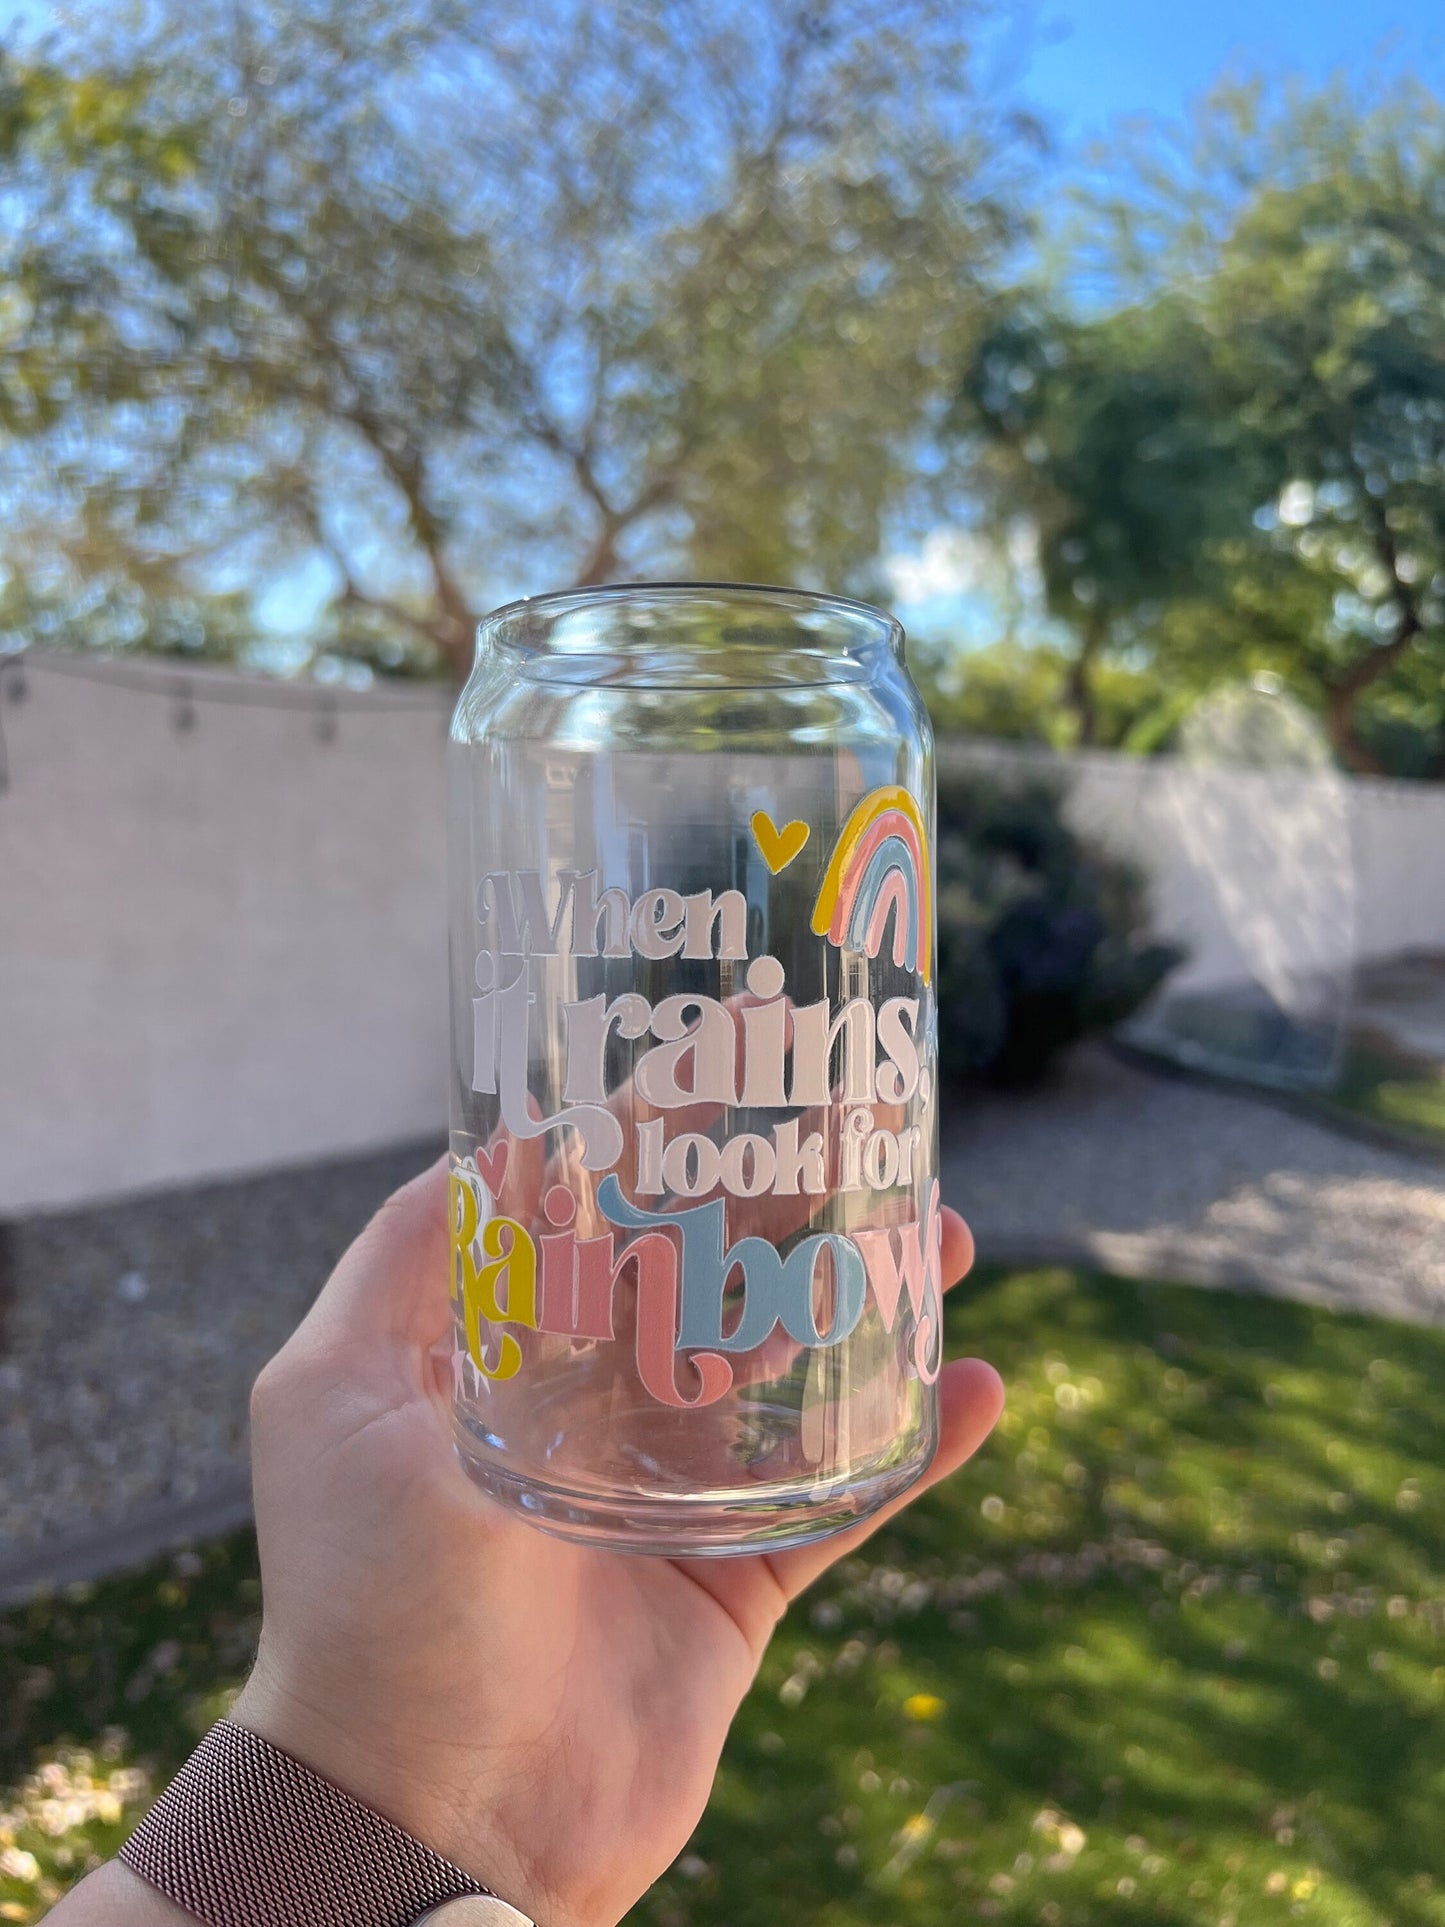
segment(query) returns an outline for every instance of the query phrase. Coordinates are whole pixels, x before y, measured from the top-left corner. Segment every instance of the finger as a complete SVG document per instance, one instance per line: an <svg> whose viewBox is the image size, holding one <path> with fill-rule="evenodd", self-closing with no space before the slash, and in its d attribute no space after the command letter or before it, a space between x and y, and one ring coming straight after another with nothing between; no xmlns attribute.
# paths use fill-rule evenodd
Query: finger
<svg viewBox="0 0 1445 1927"><path fill-rule="evenodd" d="M487 1148L490 1153L503 1141L507 1146L507 1160L502 1182L496 1197L496 1208L503 1214L525 1225L534 1224L546 1184L546 1148L542 1137L523 1139L499 1126ZM528 1108L533 1115L540 1114L536 1101L529 1097Z"/></svg>
<svg viewBox="0 0 1445 1927"><path fill-rule="evenodd" d="M976 1254L975 1244L970 1228L960 1214L950 1207L944 1207L941 1214L942 1226L942 1262L943 1288L946 1292L962 1281L972 1268Z"/></svg>
<svg viewBox="0 0 1445 1927"><path fill-rule="evenodd" d="M339 1262L297 1334L298 1341L391 1346L424 1352L445 1339L451 1324L449 1246L447 1215L447 1160L445 1156L390 1195Z"/></svg>
<svg viewBox="0 0 1445 1927"><path fill-rule="evenodd" d="M637 1202L639 1126L666 1116L672 1137L690 1134L707 1134L727 1113L729 1106L717 1100L699 1099L666 1112L645 1101L631 1075L609 1097L608 1106L621 1127L624 1147L621 1159L611 1170L627 1200ZM578 1227L588 1235L605 1234L607 1226L594 1197L603 1174L589 1174L581 1164L581 1147L570 1138L557 1147L548 1166L545 1184L559 1183L574 1190L579 1200ZM735 1024L734 1090L740 1090L744 1082L746 1059L745 1035L742 1026ZM732 1016L763 1001L746 991L725 999L722 1008ZM791 1039L791 1011L785 1020L785 1038Z"/></svg>
<svg viewBox="0 0 1445 1927"><path fill-rule="evenodd" d="M733 1358L734 1382L738 1386L782 1376L802 1348L781 1327L756 1351ZM955 1210L945 1207L941 1213L942 1235L942 1289L948 1292L966 1276L974 1261L974 1242L967 1224ZM780 1242L773 1223L764 1218L760 1234Z"/></svg>
<svg viewBox="0 0 1445 1927"><path fill-rule="evenodd" d="M941 1431L938 1449L924 1474L903 1496L855 1528L792 1551L721 1559L679 1559L673 1563L727 1612L759 1658L786 1607L827 1568L853 1552L922 1493L958 1469L984 1442L1001 1413L1005 1392L997 1372L982 1360L964 1359L946 1366L940 1378Z"/></svg>
<svg viewBox="0 0 1445 1927"><path fill-rule="evenodd" d="M545 1136L521 1137L500 1120L483 1148L468 1162L475 1167L497 1211L526 1225L533 1222L545 1184L546 1154ZM538 1101L529 1092L525 1103L529 1118L540 1121L542 1114Z"/></svg>
<svg viewBox="0 0 1445 1927"><path fill-rule="evenodd" d="M972 1358L950 1362L939 1377L940 1439L936 1453L922 1476L906 1493L857 1527L815 1543L769 1557L773 1575L790 1602L832 1564L849 1555L932 1486L951 1475L977 1451L991 1433L1004 1407L1004 1385L997 1371L983 1360Z"/></svg>

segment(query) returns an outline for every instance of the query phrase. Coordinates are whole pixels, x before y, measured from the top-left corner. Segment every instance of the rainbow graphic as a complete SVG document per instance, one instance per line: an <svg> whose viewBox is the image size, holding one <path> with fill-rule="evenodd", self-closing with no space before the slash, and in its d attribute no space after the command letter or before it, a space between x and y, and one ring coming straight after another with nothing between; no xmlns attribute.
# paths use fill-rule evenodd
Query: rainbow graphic
<svg viewBox="0 0 1445 1927"><path fill-rule="evenodd" d="M890 912L893 918L893 963L921 973L924 983L930 982L933 944L931 881L926 828L916 800L900 786L883 786L869 793L853 810L838 839L818 894L811 925L815 933L826 936L836 945L862 951L875 959L881 951Z"/></svg>

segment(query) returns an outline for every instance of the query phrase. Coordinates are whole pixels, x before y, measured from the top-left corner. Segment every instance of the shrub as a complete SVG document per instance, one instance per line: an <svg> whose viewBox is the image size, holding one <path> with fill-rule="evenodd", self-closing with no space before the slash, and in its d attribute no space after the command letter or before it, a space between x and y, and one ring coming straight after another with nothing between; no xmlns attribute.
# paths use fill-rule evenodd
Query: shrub
<svg viewBox="0 0 1445 1927"><path fill-rule="evenodd" d="M1138 1009L1182 957L1180 949L1150 939L1145 880L1130 867L1085 846L1063 820L1064 785L1047 777L1011 777L980 769L939 777L938 856L940 1061L945 1077L982 1076L1017 1084L1038 1078L1058 1052L1086 1035L1107 1029Z"/></svg>

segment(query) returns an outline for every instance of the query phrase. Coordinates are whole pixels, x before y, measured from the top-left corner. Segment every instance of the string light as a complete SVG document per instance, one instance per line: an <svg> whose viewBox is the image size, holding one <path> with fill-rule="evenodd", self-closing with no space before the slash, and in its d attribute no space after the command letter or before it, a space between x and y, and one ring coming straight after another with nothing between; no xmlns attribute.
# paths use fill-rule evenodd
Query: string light
<svg viewBox="0 0 1445 1927"><path fill-rule="evenodd" d="M343 710L405 709L450 714L455 694L445 685L402 688L383 682L365 690L327 684L283 682L224 670L190 670L178 681L173 667L163 658L121 660L113 657L86 658L74 652L31 648L0 659L0 675L21 676L26 668L124 687L129 691L175 701L179 694L199 707L209 703L228 703L251 707L320 711L336 717ZM11 700L23 700L23 690Z"/></svg>
<svg viewBox="0 0 1445 1927"><path fill-rule="evenodd" d="M285 683L223 671L191 671L179 678L164 658L121 660L111 657L88 658L74 652L33 647L0 656L0 699L17 706L31 694L27 672L41 671L124 688L128 693L149 696L171 704L171 725L179 736L196 730L205 704L229 704L256 709L274 709L313 714L312 734L319 745L330 745L338 739L342 711L369 711L373 716L396 711L436 714L444 735L448 729L454 696L447 686L348 688L344 686ZM0 717L0 795L9 790L13 779L3 723Z"/></svg>

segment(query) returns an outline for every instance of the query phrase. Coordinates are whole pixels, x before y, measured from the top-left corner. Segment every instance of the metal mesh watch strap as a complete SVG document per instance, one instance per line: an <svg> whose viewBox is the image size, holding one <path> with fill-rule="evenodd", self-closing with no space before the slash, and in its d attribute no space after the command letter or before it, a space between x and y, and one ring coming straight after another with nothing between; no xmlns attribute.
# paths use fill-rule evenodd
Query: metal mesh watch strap
<svg viewBox="0 0 1445 1927"><path fill-rule="evenodd" d="M120 1851L120 1858L149 1884L212 1927L410 1927L433 1909L464 1896L495 1897L463 1870L245 1727L223 1718L210 1732ZM498 1919L530 1927L523 1917L497 1901Z"/></svg>

